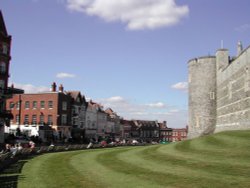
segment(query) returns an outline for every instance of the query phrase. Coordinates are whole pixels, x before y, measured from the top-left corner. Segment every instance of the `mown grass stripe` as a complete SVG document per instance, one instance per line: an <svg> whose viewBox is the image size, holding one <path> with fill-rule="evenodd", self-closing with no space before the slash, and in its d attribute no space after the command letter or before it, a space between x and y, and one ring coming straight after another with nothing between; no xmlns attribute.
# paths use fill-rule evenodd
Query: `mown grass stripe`
<svg viewBox="0 0 250 188"><path fill-rule="evenodd" d="M67 152L63 153L59 153L47 154L39 156L30 161L25 165L22 173L25 178L21 179L18 184L18 187L24 188L29 187L35 187L39 188L52 187L76 187L91 186L95 186L94 182L85 179L85 177L80 174L70 165L70 161L73 156L78 154L80 152Z"/></svg>
<svg viewBox="0 0 250 188"><path fill-rule="evenodd" d="M30 187L40 188L47 187L60 187L113 188L121 187L122 188L156 188L175 187L180 188L221 187L226 188L237 187L241 188L250 187L250 144L249 140L250 136L250 131L236 131L235 134L231 132L220 133L215 135L173 144L142 147L136 147L116 148L57 153L46 154L35 158L24 163L24 169L13 174L7 172L0 175L0 187L10 179L19 177L18 183L15 187L23 188Z"/></svg>

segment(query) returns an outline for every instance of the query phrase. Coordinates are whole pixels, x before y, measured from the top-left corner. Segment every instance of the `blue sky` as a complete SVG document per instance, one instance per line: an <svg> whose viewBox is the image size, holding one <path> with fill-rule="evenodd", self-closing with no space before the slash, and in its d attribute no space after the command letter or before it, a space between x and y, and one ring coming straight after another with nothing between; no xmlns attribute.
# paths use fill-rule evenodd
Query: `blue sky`
<svg viewBox="0 0 250 188"><path fill-rule="evenodd" d="M229 49L231 57L236 54L236 43L241 40L245 48L250 44L249 34L250 30L250 0L202 0L183 1L165 0L75 0L0 0L0 8L3 13L8 32L12 37L12 57L10 73L10 83L14 83L16 87L24 88L28 92L47 91L53 81L64 86L65 90L79 90L87 97L101 103L106 107L110 107L124 118L147 119L152 120L167 121L169 127L184 127L187 123L188 96L187 89L187 61L198 56L213 55L220 46L222 39L225 48Z"/></svg>

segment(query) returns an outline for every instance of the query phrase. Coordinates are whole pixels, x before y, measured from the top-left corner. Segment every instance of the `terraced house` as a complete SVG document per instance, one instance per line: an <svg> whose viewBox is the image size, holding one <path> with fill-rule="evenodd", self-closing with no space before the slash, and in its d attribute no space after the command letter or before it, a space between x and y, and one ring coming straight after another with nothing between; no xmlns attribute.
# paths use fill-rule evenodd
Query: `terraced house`
<svg viewBox="0 0 250 188"><path fill-rule="evenodd" d="M11 97L12 93L23 93L23 90L16 89L13 87L8 87L9 69L9 68L11 57L10 50L11 52L11 43L12 37L8 34L3 17L1 10L0 11L0 143L4 143L4 138L5 126L9 126L10 125L10 121L13 117L10 111L6 110L6 100Z"/></svg>
<svg viewBox="0 0 250 188"><path fill-rule="evenodd" d="M18 127L22 132L28 136L34 136L43 135L42 138L44 141L49 140L53 137L56 139L60 139L67 138L71 137L71 130L72 126L71 121L71 96L63 91L61 86L57 92L56 87L56 83L53 83L51 87L51 91L47 92L39 93L19 94L13 95L12 98L7 100L7 109L11 111L14 117L9 128L8 133L15 133ZM53 129L53 133L52 135L51 129Z"/></svg>

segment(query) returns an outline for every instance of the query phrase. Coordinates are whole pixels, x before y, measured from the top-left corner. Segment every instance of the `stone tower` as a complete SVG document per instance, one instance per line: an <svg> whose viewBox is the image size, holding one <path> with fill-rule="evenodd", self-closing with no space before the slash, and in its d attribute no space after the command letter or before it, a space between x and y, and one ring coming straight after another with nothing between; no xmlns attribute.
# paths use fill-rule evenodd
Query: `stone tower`
<svg viewBox="0 0 250 188"><path fill-rule="evenodd" d="M188 62L189 80L189 137L191 138L199 136L213 133L216 123L216 56L208 56L206 57L202 57L193 59Z"/></svg>
<svg viewBox="0 0 250 188"><path fill-rule="evenodd" d="M189 138L191 138L222 131L229 130L243 130L250 129L250 53L250 45L244 50L240 41L237 46L237 56L230 58L229 53L227 49L218 49L215 56L203 57L195 59L189 61L188 65L189 73Z"/></svg>

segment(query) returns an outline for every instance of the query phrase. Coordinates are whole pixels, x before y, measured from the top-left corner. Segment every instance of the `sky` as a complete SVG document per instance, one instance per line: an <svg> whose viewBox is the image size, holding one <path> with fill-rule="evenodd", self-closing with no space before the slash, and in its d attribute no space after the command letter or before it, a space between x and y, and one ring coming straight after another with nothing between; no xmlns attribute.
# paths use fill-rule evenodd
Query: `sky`
<svg viewBox="0 0 250 188"><path fill-rule="evenodd" d="M244 0L181 0L34 0L0 0L0 8L3 14L8 33L12 36L10 75L9 83L24 89L26 93L31 93L48 91L52 83L63 84L65 91L78 90L87 98L100 103L106 108L111 107L117 114L126 119L133 119L167 121L169 127L186 127L188 120L188 68L187 63L190 59L201 56L214 55L218 48L228 48L231 56L236 55L236 46L238 41L242 41L244 49L250 45L249 33L250 29L250 0Z"/></svg>

